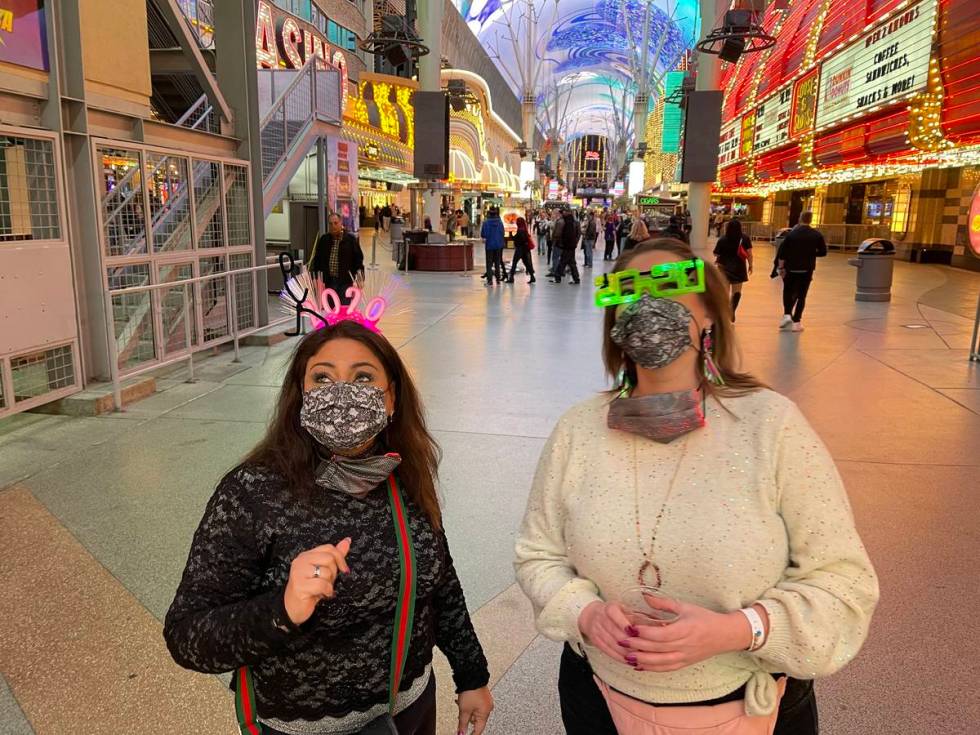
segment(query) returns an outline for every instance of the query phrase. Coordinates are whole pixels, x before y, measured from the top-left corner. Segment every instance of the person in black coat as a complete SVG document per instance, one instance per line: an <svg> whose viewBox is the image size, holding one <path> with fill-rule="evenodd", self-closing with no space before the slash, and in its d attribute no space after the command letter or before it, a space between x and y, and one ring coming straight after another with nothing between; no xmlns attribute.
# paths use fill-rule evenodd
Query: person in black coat
<svg viewBox="0 0 980 735"><path fill-rule="evenodd" d="M336 291L342 303L350 303L346 293L355 281L363 282L364 274L364 259L363 252L356 237L352 234L345 232L339 214L331 214L328 219L328 232L317 239L307 265L309 271L315 276L319 276L326 287Z"/></svg>
<svg viewBox="0 0 980 735"><path fill-rule="evenodd" d="M536 282L534 269L531 254L532 241L525 218L519 217L516 222L517 230L513 239L515 251L508 280L507 283L514 283L514 277L516 270L517 262L523 262L525 269L529 276L528 284L532 284Z"/></svg>
<svg viewBox="0 0 980 735"><path fill-rule="evenodd" d="M718 239L713 252L716 257L716 263L730 283L731 295L732 321L735 322L735 313L741 299L742 284L748 281L749 275L753 269L752 242L743 232L739 220L733 219L728 222L725 235Z"/></svg>
<svg viewBox="0 0 980 735"><path fill-rule="evenodd" d="M816 266L816 258L827 256L827 247L823 235L811 226L813 214L807 211L800 215L799 224L788 233L779 247L776 258L778 275L783 279L783 291L784 315L779 326L780 330L798 332L803 330L801 320L808 292Z"/></svg>

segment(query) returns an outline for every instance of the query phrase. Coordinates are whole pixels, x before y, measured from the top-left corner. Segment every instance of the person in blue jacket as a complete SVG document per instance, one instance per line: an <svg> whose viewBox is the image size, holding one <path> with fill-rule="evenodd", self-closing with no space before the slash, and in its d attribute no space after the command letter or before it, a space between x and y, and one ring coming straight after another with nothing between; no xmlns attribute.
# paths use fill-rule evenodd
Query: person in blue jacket
<svg viewBox="0 0 980 735"><path fill-rule="evenodd" d="M506 269L503 262L503 252L505 244L504 240L505 234L503 223L500 217L499 209L491 208L481 228L481 237L485 242L486 264L486 272L483 277L486 281L486 286L491 286L495 277L498 284L502 284L506 279Z"/></svg>

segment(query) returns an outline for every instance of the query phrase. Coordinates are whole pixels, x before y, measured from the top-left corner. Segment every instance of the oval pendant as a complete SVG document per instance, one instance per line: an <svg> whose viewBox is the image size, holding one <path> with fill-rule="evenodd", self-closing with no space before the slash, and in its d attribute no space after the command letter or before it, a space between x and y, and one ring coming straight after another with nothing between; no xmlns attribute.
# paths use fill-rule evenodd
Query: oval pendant
<svg viewBox="0 0 980 735"><path fill-rule="evenodd" d="M660 568L650 560L645 560L640 568L637 577L638 584L642 586L650 586L659 589L662 585ZM652 572L654 580L648 579L648 574Z"/></svg>

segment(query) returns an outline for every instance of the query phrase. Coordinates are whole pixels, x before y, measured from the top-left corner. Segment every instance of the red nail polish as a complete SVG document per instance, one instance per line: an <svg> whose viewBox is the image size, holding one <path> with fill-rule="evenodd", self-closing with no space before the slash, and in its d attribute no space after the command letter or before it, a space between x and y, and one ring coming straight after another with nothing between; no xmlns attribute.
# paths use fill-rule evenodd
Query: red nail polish
<svg viewBox="0 0 980 735"><path fill-rule="evenodd" d="M628 640L621 640L623 641L618 641L618 645L625 648L629 648L630 644Z"/></svg>
<svg viewBox="0 0 980 735"><path fill-rule="evenodd" d="M624 657L627 663L634 667L638 666L636 656L633 654L629 654Z"/></svg>
<svg viewBox="0 0 980 735"><path fill-rule="evenodd" d="M639 633L638 629L631 625L629 625L626 629L627 634L632 637L638 637Z"/></svg>

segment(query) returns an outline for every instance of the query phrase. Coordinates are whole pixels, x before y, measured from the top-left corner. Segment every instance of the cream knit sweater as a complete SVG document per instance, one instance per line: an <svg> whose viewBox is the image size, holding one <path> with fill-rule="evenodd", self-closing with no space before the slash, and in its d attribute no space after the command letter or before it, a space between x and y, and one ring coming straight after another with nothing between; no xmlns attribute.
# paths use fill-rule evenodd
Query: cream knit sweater
<svg viewBox="0 0 980 735"><path fill-rule="evenodd" d="M878 596L878 580L858 535L842 482L829 452L791 400L764 389L740 398L722 399L731 414L710 398L707 404L707 426L665 445L606 427L609 394L580 403L561 418L542 452L516 548L516 578L534 605L538 630L548 638L582 645L596 674L611 686L638 699L662 703L698 702L720 697L746 684L746 711L753 716L772 712L777 690L769 671L807 679L833 674L851 660L863 645ZM759 602L767 609L771 626L767 643L755 653L728 653L671 673L638 672L607 657L582 639L577 623L581 610L595 600L613 601L635 581L646 551L649 555L654 523L675 475L673 490L662 517L652 556L661 570L665 593L725 613ZM641 534L637 539L636 504Z"/></svg>

